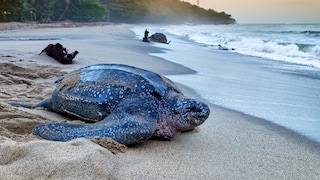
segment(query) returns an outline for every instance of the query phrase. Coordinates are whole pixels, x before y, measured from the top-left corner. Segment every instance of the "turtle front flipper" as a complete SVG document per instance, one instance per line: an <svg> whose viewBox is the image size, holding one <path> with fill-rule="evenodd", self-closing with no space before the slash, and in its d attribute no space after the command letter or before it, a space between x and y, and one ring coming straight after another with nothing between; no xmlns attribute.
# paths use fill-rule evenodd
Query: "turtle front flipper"
<svg viewBox="0 0 320 180"><path fill-rule="evenodd" d="M109 137L118 142L127 145L135 144L143 142L150 138L153 134L155 132L158 114L155 110L155 102L153 98L140 96L133 96L125 99L114 109L113 113L107 116L106 118L99 122L91 124L82 124L60 123L56 123L39 125L34 128L33 133L45 139L59 141L66 141L78 138L91 138L96 136L101 137Z"/></svg>
<svg viewBox="0 0 320 180"><path fill-rule="evenodd" d="M33 135L34 134L48 140L61 141L66 141L78 138L90 138L98 136L99 137L109 137L118 142L122 144L128 145L140 143L145 141L151 137L155 130L156 120L145 117L134 115L131 116L127 116L123 118L116 121L112 120L112 123L109 122L111 117L109 116L104 120L98 123L90 124L82 124L60 123L44 124L36 126L33 131Z"/></svg>

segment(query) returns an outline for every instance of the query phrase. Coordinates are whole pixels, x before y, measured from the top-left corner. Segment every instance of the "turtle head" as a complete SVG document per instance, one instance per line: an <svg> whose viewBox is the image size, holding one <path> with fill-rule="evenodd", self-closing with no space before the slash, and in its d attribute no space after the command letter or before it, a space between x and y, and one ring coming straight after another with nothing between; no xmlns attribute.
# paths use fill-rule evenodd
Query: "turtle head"
<svg viewBox="0 0 320 180"><path fill-rule="evenodd" d="M173 107L172 106L173 123L177 131L186 131L194 129L197 126L201 125L208 117L210 113L210 110L207 104L204 103L193 99L182 97L183 98L179 97Z"/></svg>
<svg viewBox="0 0 320 180"><path fill-rule="evenodd" d="M154 136L163 138L168 139L172 138L176 133L191 130L200 125L207 119L210 113L210 110L207 104L201 102L194 99L187 98L184 96L177 96L170 104L169 108L166 111L166 113L162 114L158 123Z"/></svg>

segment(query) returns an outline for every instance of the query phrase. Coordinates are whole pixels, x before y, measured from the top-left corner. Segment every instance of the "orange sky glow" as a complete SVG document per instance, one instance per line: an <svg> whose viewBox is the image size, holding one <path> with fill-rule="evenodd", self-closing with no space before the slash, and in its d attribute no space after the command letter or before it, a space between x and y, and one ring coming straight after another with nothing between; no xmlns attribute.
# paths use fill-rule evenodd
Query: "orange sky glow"
<svg viewBox="0 0 320 180"><path fill-rule="evenodd" d="M257 0L182 0L196 5L198 1L200 6L206 9L212 9L218 12L225 12L232 15L232 17L236 19L237 23L241 24L248 23L320 23L320 0Z"/></svg>

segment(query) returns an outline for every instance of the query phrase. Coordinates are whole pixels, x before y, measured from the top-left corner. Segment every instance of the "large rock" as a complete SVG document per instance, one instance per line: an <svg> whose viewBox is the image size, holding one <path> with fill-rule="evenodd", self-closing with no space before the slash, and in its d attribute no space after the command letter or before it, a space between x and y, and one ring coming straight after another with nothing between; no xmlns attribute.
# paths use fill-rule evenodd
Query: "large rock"
<svg viewBox="0 0 320 180"><path fill-rule="evenodd" d="M152 35L149 37L149 39L150 41L164 43L169 43L167 40L166 36L162 33L156 33Z"/></svg>

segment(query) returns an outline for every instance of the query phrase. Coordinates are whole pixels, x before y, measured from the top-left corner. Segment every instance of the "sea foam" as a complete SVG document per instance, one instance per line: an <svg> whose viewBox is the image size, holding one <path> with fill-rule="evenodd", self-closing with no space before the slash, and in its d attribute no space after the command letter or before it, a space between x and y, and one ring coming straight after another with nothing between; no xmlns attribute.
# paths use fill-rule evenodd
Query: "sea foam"
<svg viewBox="0 0 320 180"><path fill-rule="evenodd" d="M181 25L179 26L167 26L163 27L163 30L169 33L215 48L219 44L227 47L235 49L235 52L248 55L266 58L273 60L284 61L288 63L293 63L320 68L320 55L319 51L320 47L320 40L317 36L319 35L318 31L311 29L320 29L320 25L318 26L313 25L307 26L308 25L302 26L307 30L301 31L302 25L294 25L290 26L291 30L284 31L277 26L261 25L253 26L255 25L210 25L188 26Z"/></svg>

